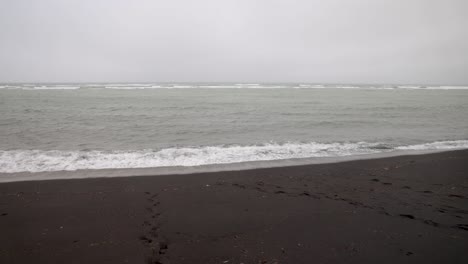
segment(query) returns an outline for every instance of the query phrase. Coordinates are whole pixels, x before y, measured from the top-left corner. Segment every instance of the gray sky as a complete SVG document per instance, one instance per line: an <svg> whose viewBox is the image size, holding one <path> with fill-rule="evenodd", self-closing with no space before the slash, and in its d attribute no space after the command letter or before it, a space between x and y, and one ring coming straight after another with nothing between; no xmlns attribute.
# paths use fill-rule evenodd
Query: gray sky
<svg viewBox="0 0 468 264"><path fill-rule="evenodd" d="M468 0L228 0L4 0L0 0L0 82L122 82L165 81L186 82L191 81L280 82L378 83L468 84Z"/></svg>

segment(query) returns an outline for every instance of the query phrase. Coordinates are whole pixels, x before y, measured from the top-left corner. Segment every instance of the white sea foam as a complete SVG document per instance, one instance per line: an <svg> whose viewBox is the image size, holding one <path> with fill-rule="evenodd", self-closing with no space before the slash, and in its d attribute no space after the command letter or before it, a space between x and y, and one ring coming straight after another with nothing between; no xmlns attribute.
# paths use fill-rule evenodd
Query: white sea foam
<svg viewBox="0 0 468 264"><path fill-rule="evenodd" d="M109 89L126 90L130 90L147 89L151 89L154 87L148 86L150 87L146 86L106 86L103 88Z"/></svg>
<svg viewBox="0 0 468 264"><path fill-rule="evenodd" d="M36 90L40 90L44 89L53 90L73 90L78 89L81 87L79 86L37 86L33 88Z"/></svg>
<svg viewBox="0 0 468 264"><path fill-rule="evenodd" d="M450 90L464 90L468 89L468 86L433 86L435 87L430 86L426 88L429 89L433 89Z"/></svg>
<svg viewBox="0 0 468 264"><path fill-rule="evenodd" d="M463 149L468 148L468 140L457 140L455 141L438 141L429 143L413 145L404 146L400 146L395 148L397 150L442 150L459 149Z"/></svg>
<svg viewBox="0 0 468 264"><path fill-rule="evenodd" d="M141 87L150 86L153 84L141 83L108 83L106 84L98 84L98 86L104 86L121 87Z"/></svg>
<svg viewBox="0 0 468 264"><path fill-rule="evenodd" d="M364 87L357 86L343 85L337 85L339 86L334 86L331 88L347 89L359 89ZM377 89L378 89L378 87L374 87Z"/></svg>
<svg viewBox="0 0 468 264"><path fill-rule="evenodd" d="M173 85L172 88L183 88L181 89L186 88L196 88L196 86L192 85Z"/></svg>
<svg viewBox="0 0 468 264"><path fill-rule="evenodd" d="M7 85L5 86L0 86L0 88L9 89L13 89L32 90L74 90L79 89L82 87L80 86L75 86L55 85L50 85L52 86L42 85L38 86L32 85Z"/></svg>
<svg viewBox="0 0 468 264"><path fill-rule="evenodd" d="M459 140L457 141L442 141L416 145L392 147L386 144L361 142L353 143L288 143L282 144L270 143L261 145L241 146L219 146L172 148L157 150L113 151L73 151L43 150L6 150L0 151L0 173L56 171L90 169L129 168L167 167L176 166L196 166L214 164L222 164L257 161L265 161L304 158L325 157L335 157L386 152L394 150L440 150L461 149L468 148L468 140Z"/></svg>
<svg viewBox="0 0 468 264"><path fill-rule="evenodd" d="M405 85L401 86L401 85L396 87L399 89L403 89L422 90L464 90L468 89L468 86L403 86Z"/></svg>
<svg viewBox="0 0 468 264"><path fill-rule="evenodd" d="M310 84L300 84L300 85L293 87L296 88L313 88L317 89L326 88L326 86L324 85L312 84L314 85Z"/></svg>
<svg viewBox="0 0 468 264"><path fill-rule="evenodd" d="M296 85L292 84L243 84L241 83L235 84L170 84L146 83L122 84L117 83L113 84L109 83L107 84L91 84L69 85L62 84L46 85L20 84L10 85L4 84L0 85L0 89L11 89L34 90L64 90L87 89L106 89L129 90L154 89L191 89L198 88L221 89L294 89L368 89L391 90L395 89L406 90L468 90L468 86L429 86L407 85L384 85L380 86L360 85L336 85L314 84L300 84Z"/></svg>
<svg viewBox="0 0 468 264"><path fill-rule="evenodd" d="M242 88L242 87L235 85L201 85L197 87L200 88L204 88L215 89L219 89L236 88Z"/></svg>
<svg viewBox="0 0 468 264"><path fill-rule="evenodd" d="M397 86L397 88L404 89L419 89L423 88L421 86L411 85L401 85Z"/></svg>
<svg viewBox="0 0 468 264"><path fill-rule="evenodd" d="M32 90L74 90L82 88L79 86L45 86L47 85L39 86L35 86L24 85L20 86L13 86L9 87L9 89L13 89Z"/></svg>

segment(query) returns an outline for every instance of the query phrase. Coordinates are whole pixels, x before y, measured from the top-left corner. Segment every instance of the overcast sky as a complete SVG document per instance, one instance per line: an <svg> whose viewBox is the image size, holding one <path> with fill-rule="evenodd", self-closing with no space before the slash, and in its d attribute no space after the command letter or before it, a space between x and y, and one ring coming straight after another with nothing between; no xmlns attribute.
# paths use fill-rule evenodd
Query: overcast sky
<svg viewBox="0 0 468 264"><path fill-rule="evenodd" d="M266 82L370 83L468 84L468 0L189 0L0 0L0 82L155 82L159 81L178 82L203 81Z"/></svg>

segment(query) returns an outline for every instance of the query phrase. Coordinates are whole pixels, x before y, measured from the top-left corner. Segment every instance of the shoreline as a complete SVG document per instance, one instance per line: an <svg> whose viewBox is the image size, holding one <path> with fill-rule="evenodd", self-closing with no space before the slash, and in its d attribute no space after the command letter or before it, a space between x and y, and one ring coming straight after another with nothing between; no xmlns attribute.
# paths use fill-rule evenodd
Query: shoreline
<svg viewBox="0 0 468 264"><path fill-rule="evenodd" d="M179 175L217 172L236 171L288 167L323 164L329 164L353 161L380 159L403 156L413 156L467 150L462 148L460 149L417 150L394 150L386 152L382 152L366 154L358 154L345 156L301 158L291 159L265 160L231 163L213 164L194 166L179 166L157 167L127 168L117 168L95 169L33 172L20 172L4 173L0 172L0 183L28 181L58 180L65 179L109 178L122 177L156 176Z"/></svg>
<svg viewBox="0 0 468 264"><path fill-rule="evenodd" d="M0 183L0 263L251 263L468 263L468 225L468 149L430 154L350 161L335 163L180 175L76 179Z"/></svg>

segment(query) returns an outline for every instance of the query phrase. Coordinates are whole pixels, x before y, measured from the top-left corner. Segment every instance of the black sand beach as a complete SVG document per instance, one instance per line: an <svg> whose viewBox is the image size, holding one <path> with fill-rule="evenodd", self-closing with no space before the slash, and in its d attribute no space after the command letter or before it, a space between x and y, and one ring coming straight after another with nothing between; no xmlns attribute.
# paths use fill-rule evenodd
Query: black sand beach
<svg viewBox="0 0 468 264"><path fill-rule="evenodd" d="M0 184L0 263L263 263L468 263L468 149L434 154L355 161L330 164L182 175L19 182Z"/></svg>

